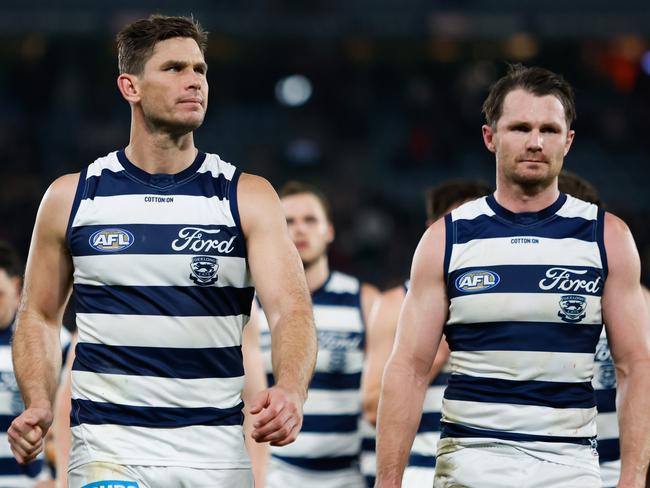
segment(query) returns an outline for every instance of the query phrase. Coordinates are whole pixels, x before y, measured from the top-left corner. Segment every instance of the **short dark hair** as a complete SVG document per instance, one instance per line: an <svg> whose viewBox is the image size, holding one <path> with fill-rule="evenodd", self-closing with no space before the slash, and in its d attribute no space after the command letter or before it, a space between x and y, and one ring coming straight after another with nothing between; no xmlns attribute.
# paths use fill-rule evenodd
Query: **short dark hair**
<svg viewBox="0 0 650 488"><path fill-rule="evenodd" d="M22 277L23 271L23 263L16 250L9 242L0 241L0 269L5 270L8 276L13 277Z"/></svg>
<svg viewBox="0 0 650 488"><path fill-rule="evenodd" d="M333 223L331 205L329 200L323 192L314 186L300 181L293 180L284 184L279 193L279 197L282 199L286 197L302 194L311 194L318 199L323 209L329 223Z"/></svg>
<svg viewBox="0 0 650 488"><path fill-rule="evenodd" d="M156 44L161 41L176 37L191 38L195 40L203 54L207 46L207 33L193 17L169 16L154 14L147 18L138 20L128 25L119 32L116 37L118 52L118 66L121 74L128 73L138 75L142 74L146 62L151 58Z"/></svg>
<svg viewBox="0 0 650 488"><path fill-rule="evenodd" d="M457 179L444 182L434 187L427 188L425 192L427 219L434 221L443 216L451 206L461 204L467 201L479 198L489 194L493 191L492 187L483 181L476 181Z"/></svg>
<svg viewBox="0 0 650 488"><path fill-rule="evenodd" d="M567 127L571 127L576 118L575 99L572 87L562 76L541 67L526 67L521 64L509 65L508 73L492 85L489 94L484 103L482 109L487 124L496 127L496 123L502 114L504 100L511 91L518 89L522 89L538 96L552 95L559 99L564 108Z"/></svg>
<svg viewBox="0 0 650 488"><path fill-rule="evenodd" d="M600 207L604 207L604 205L600 198L598 193L594 186L588 181L569 171L562 170L558 177L558 182L559 190L576 198L595 204Z"/></svg>

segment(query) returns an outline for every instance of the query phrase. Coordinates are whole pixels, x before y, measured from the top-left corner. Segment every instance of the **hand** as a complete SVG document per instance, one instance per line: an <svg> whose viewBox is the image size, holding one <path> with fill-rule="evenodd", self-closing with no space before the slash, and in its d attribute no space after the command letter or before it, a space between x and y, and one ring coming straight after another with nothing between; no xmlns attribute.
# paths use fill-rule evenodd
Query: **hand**
<svg viewBox="0 0 650 488"><path fill-rule="evenodd" d="M273 446L282 446L292 443L296 438L302 425L303 417L302 407L305 399L297 392L293 392L276 384L272 387L259 392L253 399L252 405L249 411L254 415L259 414L252 425L254 429L251 435L257 443L269 442Z"/></svg>
<svg viewBox="0 0 650 488"><path fill-rule="evenodd" d="M38 454L43 450L43 439L51 424L53 419L53 415L51 409L43 408L28 408L19 416L13 420L8 430L9 444L14 455L19 464L25 464L35 459Z"/></svg>

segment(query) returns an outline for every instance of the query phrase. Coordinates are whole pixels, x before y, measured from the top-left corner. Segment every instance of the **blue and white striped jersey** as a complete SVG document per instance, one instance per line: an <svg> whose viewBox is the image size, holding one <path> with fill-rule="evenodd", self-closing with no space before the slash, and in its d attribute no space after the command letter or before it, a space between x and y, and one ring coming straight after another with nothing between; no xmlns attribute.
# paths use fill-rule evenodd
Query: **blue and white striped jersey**
<svg viewBox="0 0 650 488"><path fill-rule="evenodd" d="M13 420L24 411L24 406L14 372L12 360L11 341L15 325L13 321L8 327L0 329L0 487L14 488L23 487L31 487L40 479L49 479L49 474L44 466L43 454L39 455L36 460L26 465L18 465L9 447L7 431ZM60 337L64 360L70 344L71 336L66 329L62 327Z"/></svg>
<svg viewBox="0 0 650 488"><path fill-rule="evenodd" d="M492 195L465 204L445 217L447 238L445 266L450 312L445 332L451 351L451 376L443 398L442 436L462 439L481 437L521 442L592 444L596 435L596 400L591 382L594 369L594 355L602 327L601 298L607 267L603 236L604 213L595 206L561 193L556 202L540 212L514 213L500 206Z"/></svg>
<svg viewBox="0 0 650 488"><path fill-rule="evenodd" d="M358 465L361 437L359 426L361 415L360 383L364 357L365 329L360 299L361 284L356 278L333 270L323 286L312 293L315 323L318 337L318 354L314 377L309 386L308 398L304 406L304 420L302 429L296 441L289 445L272 449L272 456L279 460L304 469L325 471L349 468ZM273 384L271 361L270 334L266 318L260 313L261 346L266 370L269 377L269 384Z"/></svg>
<svg viewBox="0 0 650 488"><path fill-rule="evenodd" d="M620 472L620 453L618 421L616 411L616 380L615 369L608 343L605 329L603 329L596 349L594 377L592 382L595 390L598 412L597 416L598 448L601 475L604 487L615 487L618 483Z"/></svg>
<svg viewBox="0 0 650 488"><path fill-rule="evenodd" d="M237 468L250 466L243 442L241 393L244 379L241 346L242 327L248 320L254 292L248 268L237 204L238 169L214 155L199 152L192 165L176 175L147 173L131 163L122 149L97 160L82 172L69 224L68 239L74 266L74 287L79 338L72 370L72 400L71 423L73 438L71 468L94 460L122 464L179 466L199 468Z"/></svg>

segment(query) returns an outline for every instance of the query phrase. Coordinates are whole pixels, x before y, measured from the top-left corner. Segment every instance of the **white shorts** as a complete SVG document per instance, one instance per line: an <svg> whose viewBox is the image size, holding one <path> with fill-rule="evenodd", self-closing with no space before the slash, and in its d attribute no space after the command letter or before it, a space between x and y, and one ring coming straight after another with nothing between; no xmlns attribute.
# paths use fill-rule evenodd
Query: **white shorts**
<svg viewBox="0 0 650 488"><path fill-rule="evenodd" d="M488 439L466 439L447 438L439 440L434 488L524 488L602 488L597 454L590 446L562 443L517 442Z"/></svg>
<svg viewBox="0 0 650 488"><path fill-rule="evenodd" d="M71 469L68 474L68 488L190 488L254 488L254 483L251 469L203 469L180 467L146 466L123 465L101 462L90 462Z"/></svg>
<svg viewBox="0 0 650 488"><path fill-rule="evenodd" d="M404 472L401 488L432 488L434 480L435 470L434 468L421 467L417 466L407 466Z"/></svg>
<svg viewBox="0 0 650 488"><path fill-rule="evenodd" d="M320 471L308 470L296 467L278 460L271 458L269 461L268 473L266 479L265 488L366 488L365 481L359 469L352 468L332 471Z"/></svg>
<svg viewBox="0 0 650 488"><path fill-rule="evenodd" d="M605 462L600 465L602 481L602 486L606 488L615 488L618 484L620 474L621 464L620 458L619 460Z"/></svg>

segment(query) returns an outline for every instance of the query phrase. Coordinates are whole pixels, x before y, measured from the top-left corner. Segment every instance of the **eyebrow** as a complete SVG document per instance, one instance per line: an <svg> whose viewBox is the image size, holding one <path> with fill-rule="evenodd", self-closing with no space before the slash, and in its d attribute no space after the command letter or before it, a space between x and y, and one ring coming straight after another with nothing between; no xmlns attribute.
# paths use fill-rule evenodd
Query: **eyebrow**
<svg viewBox="0 0 650 488"><path fill-rule="evenodd" d="M194 68L201 67L206 73L208 69L208 65L204 62L190 63L186 61L174 60L166 60L162 65L163 68L165 68L174 66L185 67L191 64Z"/></svg>

